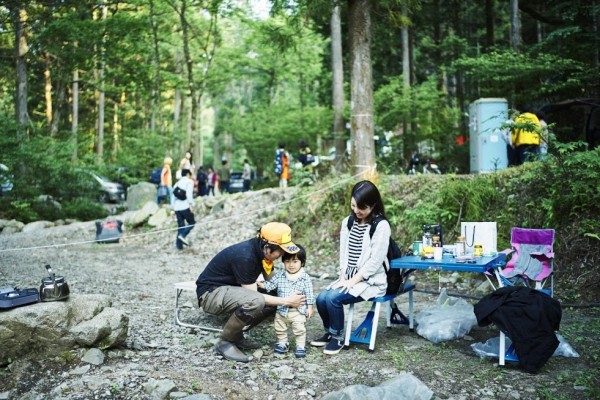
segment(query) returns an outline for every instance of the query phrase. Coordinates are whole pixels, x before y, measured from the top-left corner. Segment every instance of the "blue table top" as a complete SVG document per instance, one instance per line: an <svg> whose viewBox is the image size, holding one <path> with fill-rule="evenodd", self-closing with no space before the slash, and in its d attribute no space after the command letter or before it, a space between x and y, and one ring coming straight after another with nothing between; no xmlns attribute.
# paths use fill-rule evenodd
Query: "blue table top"
<svg viewBox="0 0 600 400"><path fill-rule="evenodd" d="M503 265L506 257L505 254L500 253L494 256L485 256L475 258L475 263L461 262L457 262L453 256L444 254L441 261L435 261L432 259L423 259L419 256L407 256L391 260L390 264L391 268L402 269L437 270L482 273L494 268L497 268Z"/></svg>

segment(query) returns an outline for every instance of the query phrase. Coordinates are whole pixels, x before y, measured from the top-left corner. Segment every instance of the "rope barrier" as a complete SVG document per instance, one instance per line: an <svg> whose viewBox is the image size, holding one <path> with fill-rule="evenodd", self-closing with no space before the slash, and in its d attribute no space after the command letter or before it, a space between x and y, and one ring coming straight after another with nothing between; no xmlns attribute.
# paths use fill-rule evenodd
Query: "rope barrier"
<svg viewBox="0 0 600 400"><path fill-rule="evenodd" d="M209 225L217 222L226 221L230 219L238 219L244 216L270 210L296 201L313 196L322 192L328 191L364 174L364 172L361 172L328 186L301 196L291 198L281 202L266 206L260 209L240 213L215 219L211 221L203 221L203 225L209 226ZM56 244L16 248L0 249L0 253L15 251L35 250L39 249L56 248L83 245L83 244L98 243L106 241L115 240L109 237L109 239L89 240L75 242ZM146 236L175 231L179 229L179 227L175 227L173 228L168 228L123 236L121 239L126 239ZM194 227L200 223L195 224L190 225L186 225L190 227Z"/></svg>

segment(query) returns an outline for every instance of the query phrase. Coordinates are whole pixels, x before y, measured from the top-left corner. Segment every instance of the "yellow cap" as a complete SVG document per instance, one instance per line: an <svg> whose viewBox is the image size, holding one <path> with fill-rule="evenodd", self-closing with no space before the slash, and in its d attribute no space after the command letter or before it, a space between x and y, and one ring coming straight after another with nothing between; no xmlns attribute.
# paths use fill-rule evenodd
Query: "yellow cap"
<svg viewBox="0 0 600 400"><path fill-rule="evenodd" d="M260 229L259 236L268 242L268 243L277 245L283 249L286 253L294 254L299 251L299 247L292 242L291 235L291 229L287 224L276 222L272 222L265 225Z"/></svg>

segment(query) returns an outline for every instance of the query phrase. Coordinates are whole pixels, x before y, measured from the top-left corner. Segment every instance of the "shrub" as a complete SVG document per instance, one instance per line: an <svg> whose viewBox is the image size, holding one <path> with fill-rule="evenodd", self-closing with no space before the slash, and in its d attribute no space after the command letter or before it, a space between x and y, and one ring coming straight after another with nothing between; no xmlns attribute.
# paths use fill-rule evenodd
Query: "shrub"
<svg viewBox="0 0 600 400"><path fill-rule="evenodd" d="M108 211L101 205L88 199L80 198L66 201L62 204L63 214L64 218L72 218L83 221L87 221L104 218L108 215Z"/></svg>

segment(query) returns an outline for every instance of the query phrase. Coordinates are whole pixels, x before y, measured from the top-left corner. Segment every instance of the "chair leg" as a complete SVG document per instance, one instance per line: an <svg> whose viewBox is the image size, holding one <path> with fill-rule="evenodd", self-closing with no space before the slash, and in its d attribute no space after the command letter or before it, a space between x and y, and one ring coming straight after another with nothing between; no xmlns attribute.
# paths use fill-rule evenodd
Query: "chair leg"
<svg viewBox="0 0 600 400"><path fill-rule="evenodd" d="M413 332L414 328L414 303L413 290L410 290L409 293L409 331Z"/></svg>
<svg viewBox="0 0 600 400"><path fill-rule="evenodd" d="M354 304L350 304L349 307L347 322L345 336L344 345L344 349L349 349L350 337L352 333L352 327L354 308Z"/></svg>
<svg viewBox="0 0 600 400"><path fill-rule="evenodd" d="M499 344L499 365L504 367L505 363L505 353L506 349L505 336L504 332L500 331Z"/></svg>
<svg viewBox="0 0 600 400"><path fill-rule="evenodd" d="M386 309L386 326L387 328L391 328L392 324L391 322L392 314L392 301L394 300L390 300L386 302L385 301Z"/></svg>
<svg viewBox="0 0 600 400"><path fill-rule="evenodd" d="M372 324L372 330L370 338L369 349L370 352L374 352L377 333L378 322L380 313L381 303L377 302L376 304L375 302L375 309Z"/></svg>

